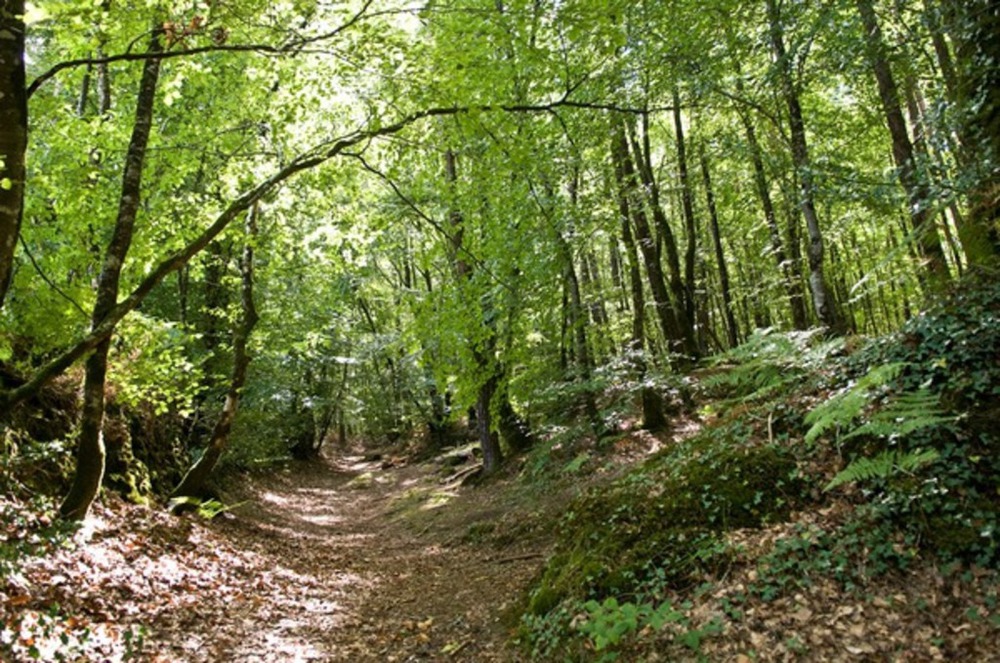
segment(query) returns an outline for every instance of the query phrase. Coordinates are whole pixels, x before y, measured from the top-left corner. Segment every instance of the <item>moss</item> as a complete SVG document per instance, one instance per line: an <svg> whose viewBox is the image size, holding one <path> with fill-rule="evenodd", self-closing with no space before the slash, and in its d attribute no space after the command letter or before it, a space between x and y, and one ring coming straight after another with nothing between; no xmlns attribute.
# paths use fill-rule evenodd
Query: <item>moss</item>
<svg viewBox="0 0 1000 663"><path fill-rule="evenodd" d="M560 540L556 553L546 566L528 600L527 613L544 616L566 598L594 598L636 591L655 573L658 581L677 587L690 583L696 573L715 570L728 560L721 534L727 529L756 526L785 517L801 486L792 477L796 467L793 459L775 447L739 447L720 437L704 437L654 458L604 490L582 498L572 505L561 525Z"/></svg>
<svg viewBox="0 0 1000 663"><path fill-rule="evenodd" d="M959 555L973 548L980 542L980 528L976 527L971 523L962 521L956 518L934 517L929 520L927 529L925 533L927 544L933 549L947 555Z"/></svg>

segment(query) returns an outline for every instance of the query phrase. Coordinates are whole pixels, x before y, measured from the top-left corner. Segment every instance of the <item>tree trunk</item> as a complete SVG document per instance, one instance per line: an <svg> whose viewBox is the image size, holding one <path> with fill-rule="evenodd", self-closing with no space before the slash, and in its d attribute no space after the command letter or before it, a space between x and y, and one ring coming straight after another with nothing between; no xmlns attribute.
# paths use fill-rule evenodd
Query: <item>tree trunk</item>
<svg viewBox="0 0 1000 663"><path fill-rule="evenodd" d="M907 195L910 222L925 262L924 269L918 269L918 279L933 291L940 291L951 279L939 236L930 213L930 190L918 171L913 148L902 111L897 87L890 67L885 55L882 37L871 0L856 0L865 34L866 49L876 80L882 105L892 142L892 151L900 182Z"/></svg>
<svg viewBox="0 0 1000 663"><path fill-rule="evenodd" d="M672 94L673 106L673 117L678 165L678 176L684 221L687 238L685 254L685 297L684 306L686 318L692 326L697 318L695 293L696 283L697 232L693 201L686 156L686 146L680 104L679 93L675 86Z"/></svg>
<svg viewBox="0 0 1000 663"><path fill-rule="evenodd" d="M951 30L956 45L957 81L956 100L960 104L962 149L967 153L963 161L974 172L975 180L969 195L969 210L959 232L969 266L975 268L995 268L1000 260L1000 151L1000 5L994 0L948 0L945 4L950 16Z"/></svg>
<svg viewBox="0 0 1000 663"><path fill-rule="evenodd" d="M650 430L658 430L664 428L666 423L661 399L654 389L646 384L647 367L644 355L645 351L645 308L644 293L637 252L631 229L629 194L629 183L626 176L626 163L627 155L623 150L620 137L611 151L617 187L617 197L622 239L629 276L632 313L632 331L628 348L629 360L640 388L643 428Z"/></svg>
<svg viewBox="0 0 1000 663"><path fill-rule="evenodd" d="M121 272L131 244L140 200L141 182L146 150L150 136L160 61L157 56L145 60L138 94L134 126L126 157L118 213L112 237L107 249L97 288L97 293L92 316L92 329L96 329L116 306ZM78 441L76 470L70 491L60 507L61 514L68 519L84 519L99 490L105 468L105 450L102 434L104 411L104 393L110 335L98 343L86 363L81 428ZM160 29L155 29L147 52L154 55L161 52Z"/></svg>
<svg viewBox="0 0 1000 663"><path fill-rule="evenodd" d="M534 437L527 423L514 409L507 394L503 393L499 399L497 416L498 420L498 428L502 437L510 448L515 454L526 451L534 445Z"/></svg>
<svg viewBox="0 0 1000 663"><path fill-rule="evenodd" d="M503 458L498 435L493 431L491 407L497 384L497 379L495 375L490 375L479 388L475 406L476 416L476 429L483 455L483 474L487 476L494 474L502 464Z"/></svg>
<svg viewBox="0 0 1000 663"><path fill-rule="evenodd" d="M658 234L657 239L666 249L670 289L673 294L673 304L669 299L669 295L663 294L668 306L667 311L675 331L665 336L672 352L682 352L694 359L698 353L694 337L693 322L687 315L687 289L683 281L676 238L671 229L660 200L660 189L653 172L647 122L648 116L643 114L642 146L632 131L631 142L634 158L634 169L626 148L624 167L625 183L633 193L631 212L636 223L637 238L648 270L650 256L654 261L662 282L665 278L662 274L660 246L651 237L648 243L652 251L648 257L644 248L647 244L643 237L650 234L643 205L647 202ZM637 173L645 195L641 196L636 195L635 173ZM651 288L658 311L661 304L651 281Z"/></svg>
<svg viewBox="0 0 1000 663"><path fill-rule="evenodd" d="M706 201L709 214L710 226L716 260L718 269L723 305L723 310L728 342L731 349L739 344L739 332L735 318L730 286L729 272L725 258L720 234L717 211L707 157L702 145L700 152L700 161L702 174L705 187Z"/></svg>
<svg viewBox="0 0 1000 663"><path fill-rule="evenodd" d="M246 381L246 375L250 360L247 349L249 339L258 318L253 296L254 264L254 243L257 233L257 223L258 205L254 205L248 214L246 226L246 240L241 261L241 298L242 318L233 334L233 366L229 388L222 411L213 429L208 445L201 457L192 466L172 493L172 497L201 497L204 493L205 484L228 444L229 437L239 406L242 389Z"/></svg>
<svg viewBox="0 0 1000 663"><path fill-rule="evenodd" d="M938 153L930 149L927 142L927 134L925 118L926 112L926 107L915 76L912 72L906 79L906 107L912 129L913 139L913 149L919 157L929 163L934 163L943 168L943 161ZM947 208L941 210L941 226L948 251L960 280L964 272L963 257L956 239L951 229L952 223L957 229L963 220L955 200L948 200Z"/></svg>
<svg viewBox="0 0 1000 663"><path fill-rule="evenodd" d="M947 98L953 101L957 90L957 76L951 51L945 39L942 23L941 8L935 0L924 0L924 13L930 34L932 45L936 55Z"/></svg>
<svg viewBox="0 0 1000 663"><path fill-rule="evenodd" d="M0 308L2 308L13 277L15 253L23 216L26 171L25 163L28 135L28 117L24 55L25 47L24 0L7 0L0 5L0 128L0 178Z"/></svg>
<svg viewBox="0 0 1000 663"><path fill-rule="evenodd" d="M568 289L568 321L573 340L574 354L576 362L574 379L585 383L589 381L593 372L593 365L586 331L587 327L587 315L583 305L579 281L570 245L560 231L556 228L556 241L563 264L564 279ZM598 418L596 402L592 390L584 387L584 408L589 419L596 425Z"/></svg>
<svg viewBox="0 0 1000 663"><path fill-rule="evenodd" d="M791 311L793 328L797 330L804 330L808 328L808 317L800 280L796 277L785 251L784 242L777 220L765 169L761 149L757 138L755 125L749 115L744 112L739 112L746 136L754 173L755 186L770 234L772 252L782 276ZM744 85L737 70L736 87L738 93L742 93Z"/></svg>
<svg viewBox="0 0 1000 663"><path fill-rule="evenodd" d="M839 315L824 274L824 247L822 233L815 205L815 191L801 105L792 73L791 65L784 45L784 31L776 0L767 0L767 9L770 28L769 33L773 53L778 71L782 94L786 103L789 117L792 156L799 192L799 204L806 223L809 240L807 255L810 272L809 281L815 309L820 322L834 335L844 334L843 321Z"/></svg>
<svg viewBox="0 0 1000 663"><path fill-rule="evenodd" d="M630 201L630 210L636 233L636 242L641 253L662 333L672 353L687 350L683 333L678 322L677 313L668 293L659 257L643 207L642 199L636 190L635 172L628 151L628 145L624 125L618 124L614 150L616 162L621 165L622 181Z"/></svg>
<svg viewBox="0 0 1000 663"><path fill-rule="evenodd" d="M495 345L495 335L491 330L484 348L473 347L472 352L477 372L483 377L483 382L479 387L475 406L477 435L483 454L483 474L488 476L496 472L502 463L503 458L498 435L493 431L491 409L499 378L495 360L490 356ZM459 207L455 204L449 213L450 246L449 246L454 274L461 285L470 281L472 276L471 266L462 258L465 227L465 220ZM451 150L447 150L445 156L445 179L454 192L457 183L457 165L455 155ZM480 311L480 317L484 317L484 311ZM484 320L481 324L487 324Z"/></svg>

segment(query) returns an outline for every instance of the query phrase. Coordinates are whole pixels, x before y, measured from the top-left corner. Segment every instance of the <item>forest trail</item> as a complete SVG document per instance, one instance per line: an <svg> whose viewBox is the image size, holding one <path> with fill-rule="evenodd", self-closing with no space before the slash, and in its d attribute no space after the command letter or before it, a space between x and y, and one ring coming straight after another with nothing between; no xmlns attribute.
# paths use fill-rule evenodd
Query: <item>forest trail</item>
<svg viewBox="0 0 1000 663"><path fill-rule="evenodd" d="M501 613L516 599L543 563L545 540L522 521L518 538L501 522L511 503L531 498L492 486L487 490L460 486L460 480L443 483L440 462L430 461L393 467L381 459L365 463L362 457L345 457L295 466L246 488L245 502L212 529L237 549L254 553L273 573L273 581L287 590L248 599L205 632L188 631L187 643L174 643L174 656L182 649L187 661L503 661L516 659L516 653L503 647L510 630L501 623Z"/></svg>

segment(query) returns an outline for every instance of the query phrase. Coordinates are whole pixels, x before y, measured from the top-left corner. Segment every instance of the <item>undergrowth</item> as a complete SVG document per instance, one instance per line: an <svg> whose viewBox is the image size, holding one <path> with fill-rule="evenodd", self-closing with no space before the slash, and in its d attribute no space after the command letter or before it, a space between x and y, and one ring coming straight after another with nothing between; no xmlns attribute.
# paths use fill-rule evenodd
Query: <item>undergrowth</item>
<svg viewBox="0 0 1000 663"><path fill-rule="evenodd" d="M908 322L899 332L865 343L845 339L825 340L814 333L759 331L741 346L715 358L699 371L701 410L707 424L698 436L678 444L576 502L563 519L558 548L525 601L520 640L537 660L609 660L637 645L641 634L675 623L674 640L698 625L675 626L685 621L676 601L735 564L752 564L757 570L747 592L758 600L771 601L821 581L833 580L846 592L869 586L873 580L906 573L920 559L996 569L1000 560L996 534L1000 528L1000 369L1000 283L969 281L957 292ZM758 527L787 518L793 505L808 506L808 496L825 505L839 503L840 518L801 521L757 558L747 558L727 543L727 530Z"/></svg>

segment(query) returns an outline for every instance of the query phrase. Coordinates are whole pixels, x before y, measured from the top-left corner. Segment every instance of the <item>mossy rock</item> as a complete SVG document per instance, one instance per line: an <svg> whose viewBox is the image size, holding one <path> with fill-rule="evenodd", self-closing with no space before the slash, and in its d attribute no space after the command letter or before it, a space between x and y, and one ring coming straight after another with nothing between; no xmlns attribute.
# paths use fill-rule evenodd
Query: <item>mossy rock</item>
<svg viewBox="0 0 1000 663"><path fill-rule="evenodd" d="M528 613L543 616L567 598L596 598L635 591L656 571L658 581L676 587L685 586L697 573L715 570L729 561L722 542L722 533L733 528L754 527L785 518L802 491L801 482L794 478L796 462L786 453L775 447L732 447L713 439L695 441L680 452L672 452L656 457L605 489L585 496L572 505L562 523L557 552L548 563L528 601Z"/></svg>

